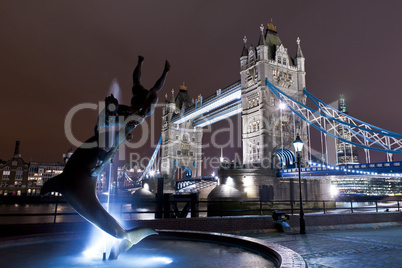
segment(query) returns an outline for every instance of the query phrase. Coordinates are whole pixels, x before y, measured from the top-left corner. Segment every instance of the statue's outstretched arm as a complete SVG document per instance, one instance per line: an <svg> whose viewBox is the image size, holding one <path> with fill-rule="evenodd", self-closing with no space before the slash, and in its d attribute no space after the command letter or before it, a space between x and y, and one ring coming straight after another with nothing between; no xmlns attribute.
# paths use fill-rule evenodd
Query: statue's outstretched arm
<svg viewBox="0 0 402 268"><path fill-rule="evenodd" d="M163 72L161 76L157 81L154 86L150 89L150 91L159 92L162 88L163 87L165 82L166 76L170 69L170 65L168 61L165 61L165 66Z"/></svg>
<svg viewBox="0 0 402 268"><path fill-rule="evenodd" d="M144 60L144 57L140 56L138 56L138 60L137 65L134 70L133 73L133 85L140 85L141 75L141 70L142 64Z"/></svg>

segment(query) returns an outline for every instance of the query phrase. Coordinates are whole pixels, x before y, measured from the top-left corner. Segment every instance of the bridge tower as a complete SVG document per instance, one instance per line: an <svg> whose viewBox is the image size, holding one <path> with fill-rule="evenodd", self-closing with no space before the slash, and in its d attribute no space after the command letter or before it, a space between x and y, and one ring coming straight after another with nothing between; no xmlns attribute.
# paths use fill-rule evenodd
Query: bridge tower
<svg viewBox="0 0 402 268"><path fill-rule="evenodd" d="M173 178L178 170L179 176L190 177L201 176L202 158L202 138L203 132L201 127L193 127L193 120L191 120L181 124L173 124L172 119L182 116L184 109L191 107L195 102L189 98L187 88L184 84L180 86L178 94L174 97L174 89L172 89L172 94L169 101L166 94L166 100L163 108L162 125L161 161L161 173L167 178Z"/></svg>
<svg viewBox="0 0 402 268"><path fill-rule="evenodd" d="M266 86L265 77L271 83L293 98L303 103L307 102L303 90L306 86L305 77L305 59L302 52L299 38L297 38L297 52L294 58L290 57L287 48L283 45L273 24L272 18L265 31L263 24L260 28L260 35L257 47L251 46L247 47L247 40L244 36L244 45L240 60L241 69L240 74L241 78L242 104L243 108L242 115L242 133L243 161L246 166L269 168L278 168L280 164L284 166L294 165L295 159L292 144L298 133L306 145L308 140L305 123L294 117L291 110L282 108L277 98ZM306 162L308 146L304 146L303 158Z"/></svg>

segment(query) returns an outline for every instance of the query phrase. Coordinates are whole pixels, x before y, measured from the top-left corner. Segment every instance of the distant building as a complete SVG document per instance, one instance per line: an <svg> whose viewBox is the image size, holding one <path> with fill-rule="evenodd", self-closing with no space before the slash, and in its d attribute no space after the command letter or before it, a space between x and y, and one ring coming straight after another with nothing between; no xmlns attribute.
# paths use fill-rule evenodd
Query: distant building
<svg viewBox="0 0 402 268"><path fill-rule="evenodd" d="M0 186L0 194L5 196L10 195L16 195L18 196L25 195L27 190L28 168L29 164L23 160L19 151L20 141L16 141L14 154L11 159L0 164L1 183Z"/></svg>
<svg viewBox="0 0 402 268"><path fill-rule="evenodd" d="M341 141L337 139L336 141L337 153L337 163L338 165L347 164L355 164L359 163L357 149L355 145ZM351 134L350 130L342 126L339 126L338 131L342 134L342 138L347 141L352 141ZM345 99L343 95L341 95L339 101L338 110L345 114L348 114L348 111L346 105ZM341 119L341 120L345 122L348 120L346 116Z"/></svg>
<svg viewBox="0 0 402 268"><path fill-rule="evenodd" d="M39 195L41 188L46 181L62 172L66 163L73 153L72 148L65 154L63 154L62 162L34 162L26 163L22 158L19 149L20 141L16 141L14 156L10 160L6 161L0 162L0 172L1 176L0 195L5 196L11 195L16 196L32 196Z"/></svg>
<svg viewBox="0 0 402 268"><path fill-rule="evenodd" d="M58 162L30 162L29 164L28 179L26 189L26 195L31 196L40 195L40 190L44 183L54 176L61 174L64 168L65 164ZM52 193L58 196L58 193Z"/></svg>

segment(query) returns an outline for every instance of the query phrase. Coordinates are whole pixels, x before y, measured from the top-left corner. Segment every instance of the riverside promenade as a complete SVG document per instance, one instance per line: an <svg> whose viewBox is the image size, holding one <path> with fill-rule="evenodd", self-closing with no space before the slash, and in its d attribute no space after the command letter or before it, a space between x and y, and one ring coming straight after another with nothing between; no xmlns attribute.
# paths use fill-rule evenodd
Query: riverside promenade
<svg viewBox="0 0 402 268"><path fill-rule="evenodd" d="M323 227L307 228L307 235L301 235L294 232L291 234L280 233L276 232L255 234L246 234L249 236L279 244L295 251L301 255L307 263L309 268L316 268L320 267L325 268L355 268L362 267L366 268L395 267L402 267L402 223L378 223L376 224L344 225Z"/></svg>
<svg viewBox="0 0 402 268"><path fill-rule="evenodd" d="M256 238L281 245L294 251L301 255L309 267L362 267L366 268L377 267L402 267L402 215L398 210L393 212L328 214L306 214L307 234L303 235L298 234L299 215L290 215L289 223L293 232L285 233L279 233L271 216L214 217L198 218L183 218L140 220L133 220L122 223L128 227L148 227L156 229L224 233ZM0 224L0 245L7 244L15 238L27 236L47 235L63 233L88 233L94 226L82 220L78 222L59 222L20 224Z"/></svg>

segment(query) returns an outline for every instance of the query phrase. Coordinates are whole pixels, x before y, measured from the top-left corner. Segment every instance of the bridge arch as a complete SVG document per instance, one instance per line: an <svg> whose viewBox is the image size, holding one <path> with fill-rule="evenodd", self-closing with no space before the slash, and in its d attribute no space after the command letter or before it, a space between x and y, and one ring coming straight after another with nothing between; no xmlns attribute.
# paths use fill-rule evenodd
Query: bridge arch
<svg viewBox="0 0 402 268"><path fill-rule="evenodd" d="M290 150L285 148L280 148L275 151L273 155L273 159L276 155L276 157L279 161L279 167L281 168L285 167L287 168L294 167L295 165L296 159L294 154L293 151ZM275 168L275 163L276 162L272 161L273 167L271 168Z"/></svg>
<svg viewBox="0 0 402 268"><path fill-rule="evenodd" d="M192 169L190 167L186 166L178 166L175 170L174 174L174 178L179 179L188 179L192 177Z"/></svg>

